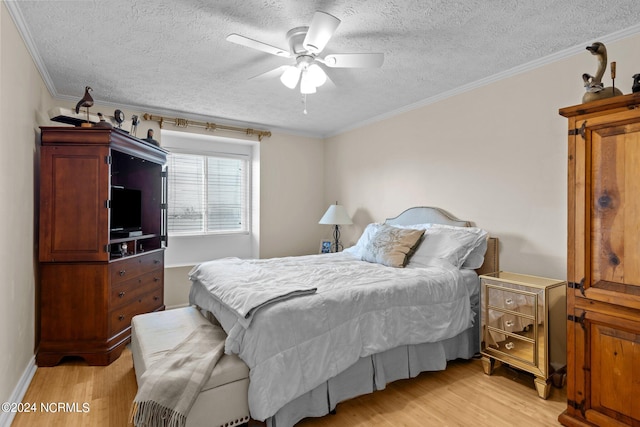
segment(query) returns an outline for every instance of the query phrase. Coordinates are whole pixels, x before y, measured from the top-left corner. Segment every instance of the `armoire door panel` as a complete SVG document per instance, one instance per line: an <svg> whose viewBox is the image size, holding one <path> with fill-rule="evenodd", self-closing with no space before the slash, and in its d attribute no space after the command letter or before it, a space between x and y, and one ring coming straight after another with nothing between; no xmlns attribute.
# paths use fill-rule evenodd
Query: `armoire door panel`
<svg viewBox="0 0 640 427"><path fill-rule="evenodd" d="M104 250L109 241L108 222L108 210L106 203L109 198L109 166L105 160L108 153L108 147L55 147L47 146L42 148L43 168L41 199L40 261L46 262L87 260L92 261L108 260L108 253Z"/></svg>
<svg viewBox="0 0 640 427"><path fill-rule="evenodd" d="M624 217L625 211L624 166L624 147L617 137L600 138L598 134L592 132L591 191L590 200L591 206L591 285L595 285L601 281L621 282L624 277Z"/></svg>
<svg viewBox="0 0 640 427"><path fill-rule="evenodd" d="M611 323L591 323L590 328L591 342L589 352L591 356L590 364L591 408L614 419L629 423L634 419L640 419L640 329L636 331L622 330L618 328L616 319L610 319Z"/></svg>
<svg viewBox="0 0 640 427"><path fill-rule="evenodd" d="M591 187L591 281L590 285L596 286L602 281L636 286L640 285L640 265L636 261L640 255L640 233L632 233L628 230L638 230L640 226L640 165L640 141L638 132L601 137L597 132L592 132Z"/></svg>

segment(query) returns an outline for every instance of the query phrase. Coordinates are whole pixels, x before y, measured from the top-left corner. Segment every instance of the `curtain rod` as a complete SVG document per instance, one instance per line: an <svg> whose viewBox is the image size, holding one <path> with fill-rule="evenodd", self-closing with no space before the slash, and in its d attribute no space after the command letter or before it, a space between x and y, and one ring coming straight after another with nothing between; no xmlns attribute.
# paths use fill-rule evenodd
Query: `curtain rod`
<svg viewBox="0 0 640 427"><path fill-rule="evenodd" d="M210 131L219 130L223 130L237 132L241 132L249 136L257 136L259 141L262 141L263 137L271 137L271 132L269 131L252 129L226 125L222 125L213 123L189 120L181 118L172 118L154 115L146 113L142 116L146 120L153 121L157 121L162 129L165 122L181 128L185 128L189 126L200 127Z"/></svg>

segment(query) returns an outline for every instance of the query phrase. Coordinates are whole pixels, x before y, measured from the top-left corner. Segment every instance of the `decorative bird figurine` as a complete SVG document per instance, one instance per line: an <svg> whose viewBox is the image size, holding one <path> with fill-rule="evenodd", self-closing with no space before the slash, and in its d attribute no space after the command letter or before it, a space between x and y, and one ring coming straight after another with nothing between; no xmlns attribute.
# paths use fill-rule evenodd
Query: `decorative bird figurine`
<svg viewBox="0 0 640 427"><path fill-rule="evenodd" d="M114 127L112 125L112 124L106 121L102 113L100 112L97 113L97 114L99 118L99 122L95 125L95 127L110 128Z"/></svg>
<svg viewBox="0 0 640 427"><path fill-rule="evenodd" d="M639 73L632 76L634 82L632 86L632 92L635 93L639 93L640 91L640 73Z"/></svg>
<svg viewBox="0 0 640 427"><path fill-rule="evenodd" d="M589 52L597 57L598 63L598 68L595 76L591 76L586 73L582 75L586 91L582 99L583 103L615 96L622 95L621 91L613 86L609 87L604 87L602 81L607 65L607 51L605 45L600 42L596 42L586 48Z"/></svg>
<svg viewBox="0 0 640 427"><path fill-rule="evenodd" d="M593 82L594 76L591 75L585 72L582 76L584 83L585 90L588 92L599 92L604 89L602 83L598 84Z"/></svg>
<svg viewBox="0 0 640 427"><path fill-rule="evenodd" d="M94 106L94 101L90 93L93 89L87 85L85 88L85 93L83 97L76 105L75 110L76 114L78 114L81 107L86 107L87 121L88 126L91 126L89 118L89 107Z"/></svg>

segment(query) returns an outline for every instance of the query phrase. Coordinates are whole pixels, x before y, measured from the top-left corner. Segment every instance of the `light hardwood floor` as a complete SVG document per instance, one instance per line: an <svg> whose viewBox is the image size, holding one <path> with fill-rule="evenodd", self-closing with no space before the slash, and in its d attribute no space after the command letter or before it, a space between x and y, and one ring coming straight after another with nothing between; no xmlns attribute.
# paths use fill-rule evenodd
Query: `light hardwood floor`
<svg viewBox="0 0 640 427"><path fill-rule="evenodd" d="M353 399L339 404L335 415L301 421L296 427L435 426L547 427L559 425L556 418L566 407L566 388L560 389L552 388L549 400L543 400L537 397L532 377L527 374L502 366L497 367L492 376L484 375L480 360L450 362L446 371L424 373L413 379L399 381L389 384L385 390ZM38 413L18 413L12 425L16 427L29 426L129 426L130 406L137 389L130 350L126 349L118 360L106 367L89 367L81 361L69 361L52 368L38 368L23 401L38 405ZM53 403L76 403L81 412L83 403L89 403L88 413L72 412L45 413L39 410L41 403Z"/></svg>

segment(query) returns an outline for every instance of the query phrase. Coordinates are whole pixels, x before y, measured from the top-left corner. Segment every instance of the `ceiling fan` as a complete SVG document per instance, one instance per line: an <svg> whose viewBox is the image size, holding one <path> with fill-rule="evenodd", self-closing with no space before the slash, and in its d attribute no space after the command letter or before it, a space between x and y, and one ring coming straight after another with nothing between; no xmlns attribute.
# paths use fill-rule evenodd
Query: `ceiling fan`
<svg viewBox="0 0 640 427"><path fill-rule="evenodd" d="M341 20L325 12L316 11L309 26L297 27L288 31L286 36L289 46L288 50L283 49L233 33L227 36L226 40L247 47L285 58L295 58L296 65L284 65L252 78L261 80L280 76L281 81L286 87L293 89L300 84L300 92L304 95L316 92L316 88L321 86L329 80L321 65L332 68L375 68L383 66L384 54L376 53L330 54L323 58L319 56L333 35Z"/></svg>

